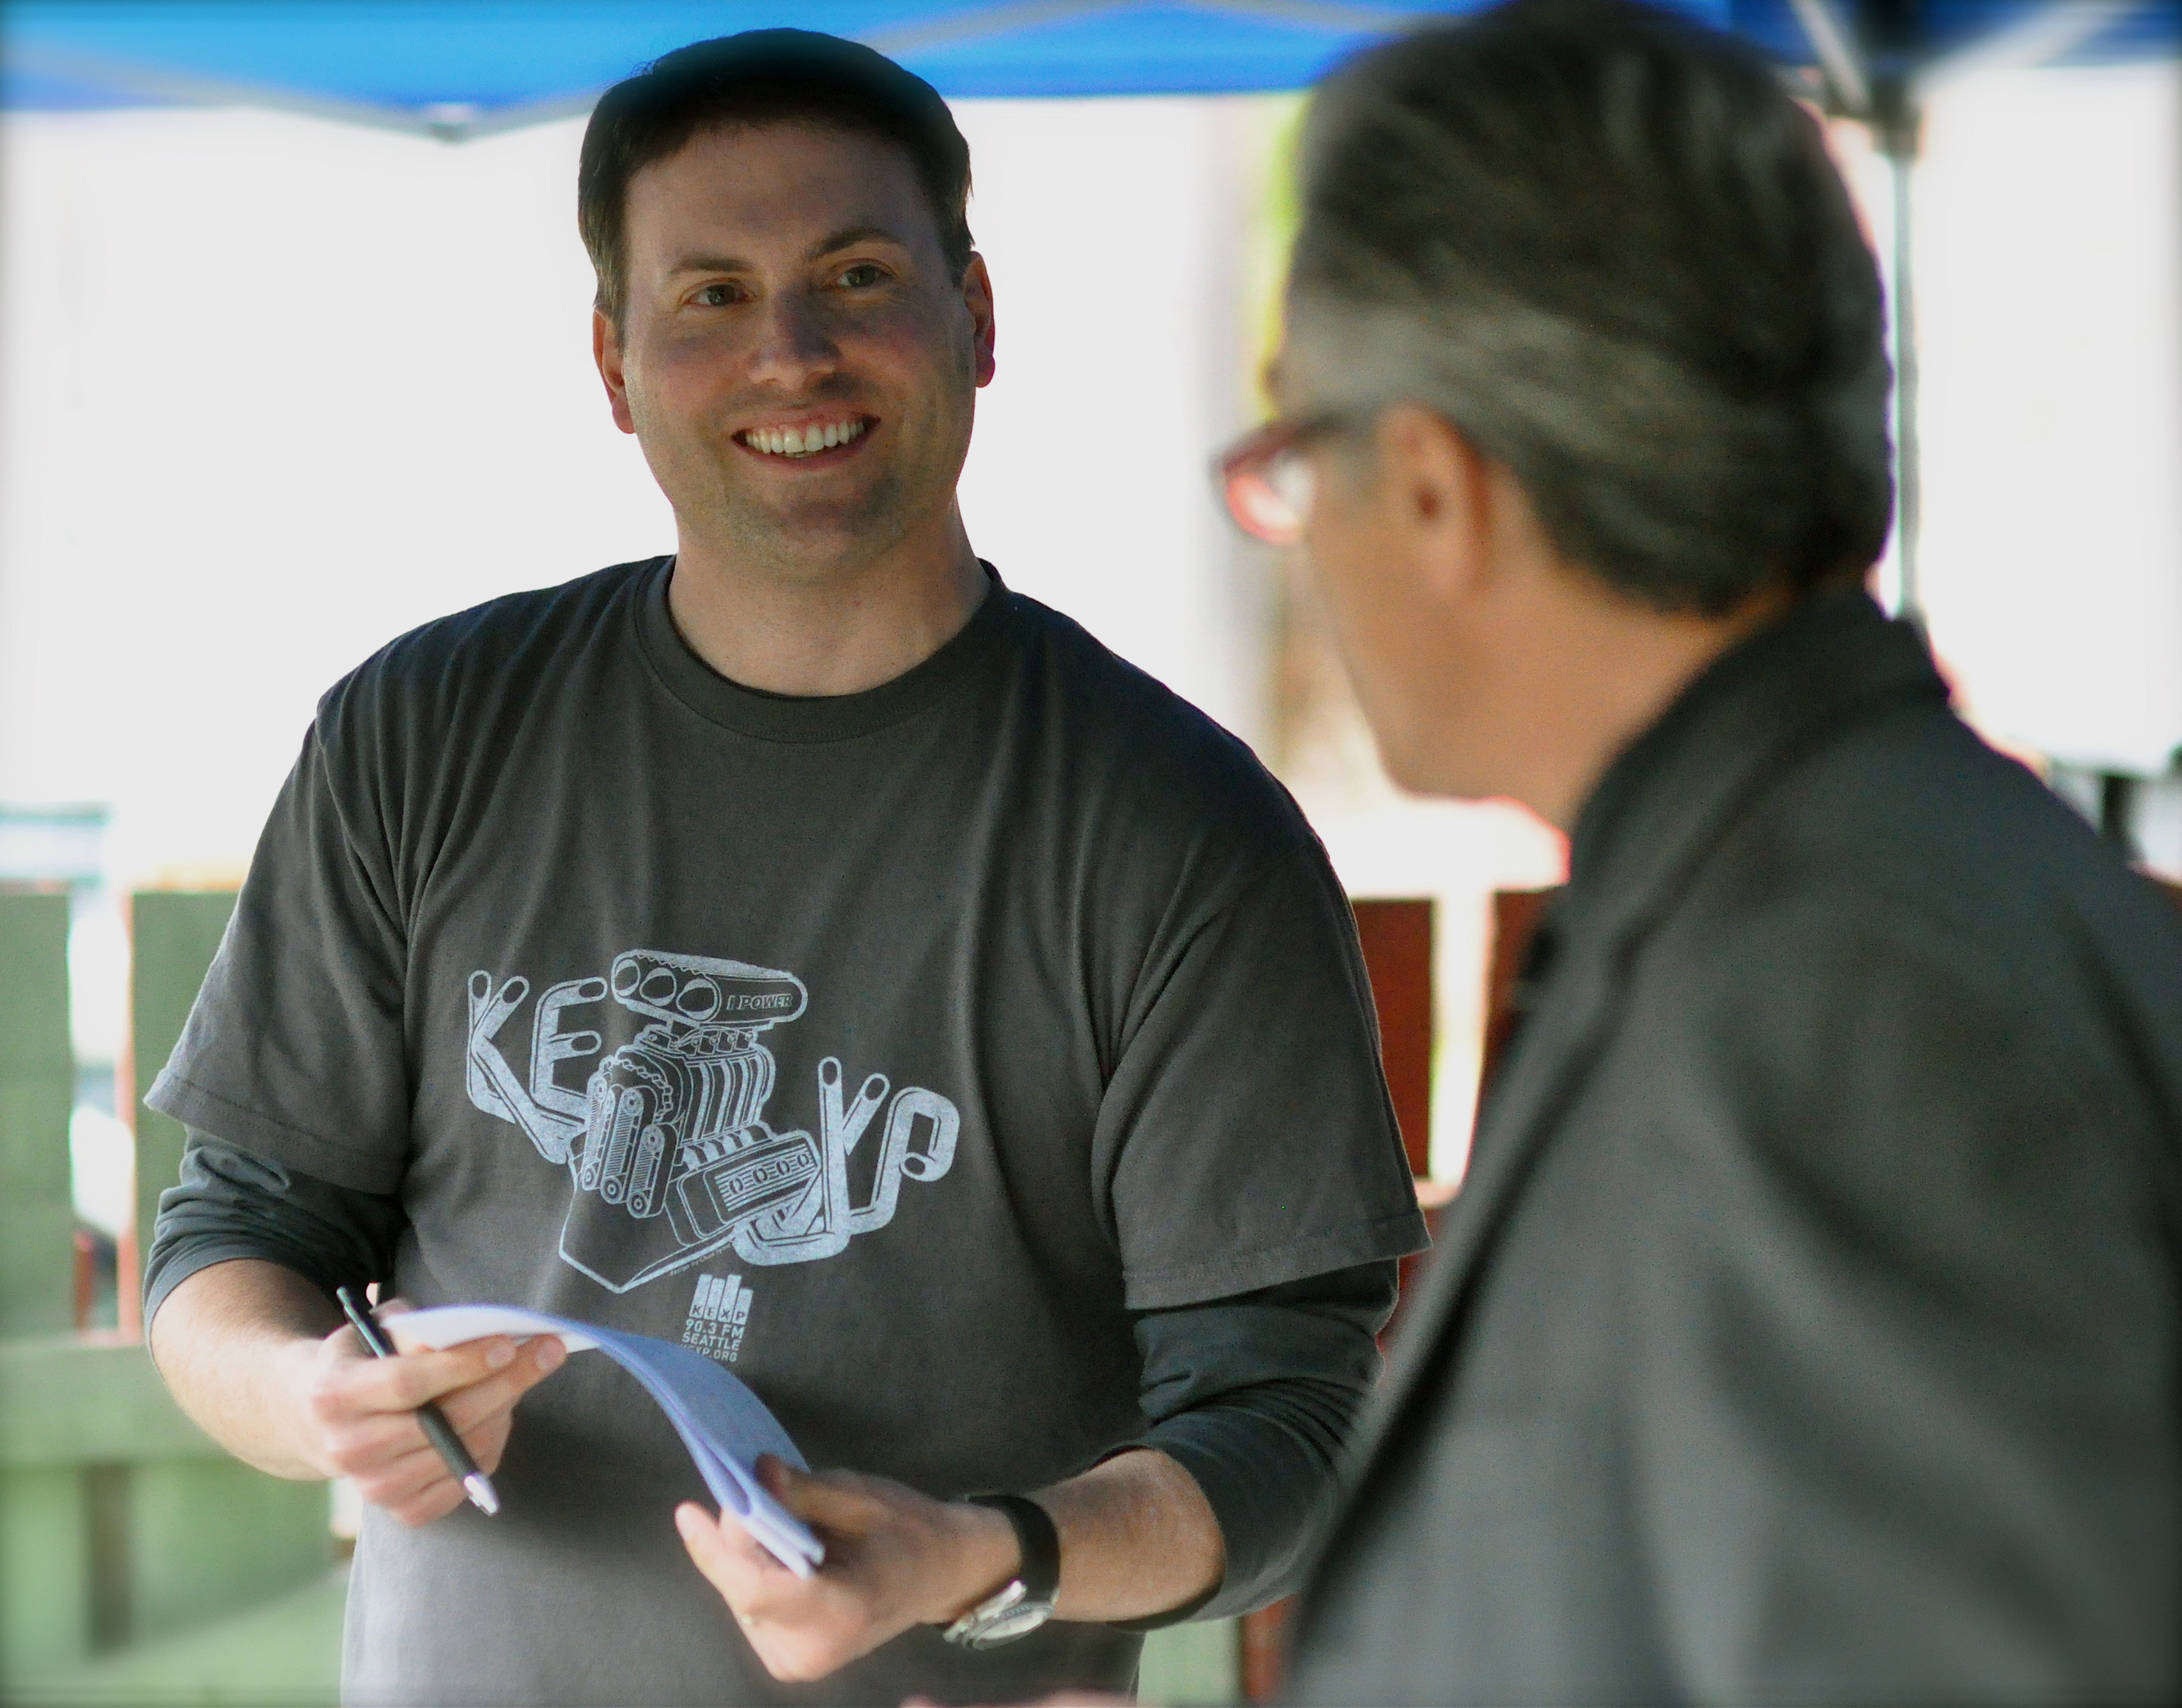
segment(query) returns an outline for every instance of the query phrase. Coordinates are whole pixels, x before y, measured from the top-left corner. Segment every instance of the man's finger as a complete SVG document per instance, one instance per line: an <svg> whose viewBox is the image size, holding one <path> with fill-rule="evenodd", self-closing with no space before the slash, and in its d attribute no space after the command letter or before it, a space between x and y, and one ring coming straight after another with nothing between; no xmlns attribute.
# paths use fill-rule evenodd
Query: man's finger
<svg viewBox="0 0 2182 1708"><path fill-rule="evenodd" d="M443 1517L462 1506L467 1498L463 1490L450 1479L443 1481L408 1499L386 1505L386 1510L402 1523L409 1528L420 1528Z"/></svg>
<svg viewBox="0 0 2182 1708"><path fill-rule="evenodd" d="M385 1368L421 1360L417 1354L378 1362L378 1368L341 1363L324 1371L311 1401L322 1428L330 1470L357 1478L375 1473L392 1461L420 1453L435 1463L413 1407L397 1403L405 1395L390 1392L379 1379ZM567 1359L565 1347L550 1337L523 1347L507 1369L449 1392L437 1403L487 1475L496 1468L512 1427L512 1411L525 1392Z"/></svg>
<svg viewBox="0 0 2182 1708"><path fill-rule="evenodd" d="M748 1595L756 1584L756 1564L745 1550L756 1546L737 1524L732 1530L694 1502L685 1502L678 1506L673 1517L688 1553L701 1572L732 1605Z"/></svg>
<svg viewBox="0 0 2182 1708"><path fill-rule="evenodd" d="M416 1493L443 1482L455 1488L452 1474L411 1415L383 1414L343 1433L333 1449L335 1468L354 1479L368 1502L391 1508ZM463 1440L474 1460L489 1476L496 1469L510 1433L508 1419L503 1415L481 1428L462 1432Z"/></svg>
<svg viewBox="0 0 2182 1708"><path fill-rule="evenodd" d="M414 1411L420 1405L485 1380L515 1364L520 1356L513 1340L500 1336L443 1351L418 1351L359 1366L343 1367L343 1385L363 1409Z"/></svg>
<svg viewBox="0 0 2182 1708"><path fill-rule="evenodd" d="M335 1473L353 1476L372 1473L396 1461L418 1456L435 1463L442 1463L414 1413L375 1413L359 1423L342 1426L331 1434L326 1445L330 1464ZM478 1468L490 1476L496 1470L512 1432L512 1416L505 1409L474 1424L456 1430Z"/></svg>
<svg viewBox="0 0 2182 1708"><path fill-rule="evenodd" d="M435 1401L458 1433L466 1434L511 1411L526 1392L564 1363L567 1354L557 1340L548 1340L523 1349L507 1368L442 1393ZM367 1372L343 1366L326 1377L313 1401L322 1421L345 1425L372 1418L396 1418L413 1413L424 1401L402 1404L409 1394L386 1385L380 1371L408 1362L407 1354L403 1359L380 1361L381 1369Z"/></svg>
<svg viewBox="0 0 2182 1708"><path fill-rule="evenodd" d="M884 1504L839 1476L822 1477L798 1471L769 1455L761 1456L758 1473L770 1491L795 1514L814 1524L840 1532L856 1534L869 1529L889 1516Z"/></svg>
<svg viewBox="0 0 2182 1708"><path fill-rule="evenodd" d="M500 1377L455 1391L435 1403L458 1434L466 1435L511 1412L531 1384L511 1381L505 1377Z"/></svg>
<svg viewBox="0 0 2182 1708"><path fill-rule="evenodd" d="M368 1504L390 1509L413 1501L443 1483L452 1486L452 1479L443 1462L428 1446L413 1452L389 1456L357 1473L355 1479L360 1494Z"/></svg>
<svg viewBox="0 0 2182 1708"><path fill-rule="evenodd" d="M723 1547L716 1526L705 1512L692 1501L678 1504L673 1515L677 1528L693 1560L710 1578Z"/></svg>
<svg viewBox="0 0 2182 1708"><path fill-rule="evenodd" d="M413 1413L371 1412L332 1425L326 1433L326 1446L343 1474L356 1475L424 1450L429 1444Z"/></svg>
<svg viewBox="0 0 2182 1708"><path fill-rule="evenodd" d="M557 1339L546 1337L527 1345L510 1366L481 1382L450 1392L439 1401L445 1415L458 1432L466 1432L496 1414L510 1411L526 1392L566 1362L567 1353Z"/></svg>

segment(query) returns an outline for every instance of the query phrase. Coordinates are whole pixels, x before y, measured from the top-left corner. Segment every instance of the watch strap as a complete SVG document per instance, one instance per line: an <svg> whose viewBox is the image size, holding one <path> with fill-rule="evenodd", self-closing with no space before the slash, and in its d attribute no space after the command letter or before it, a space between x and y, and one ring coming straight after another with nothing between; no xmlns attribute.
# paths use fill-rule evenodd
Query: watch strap
<svg viewBox="0 0 2182 1708"><path fill-rule="evenodd" d="M966 1501L999 1510L1009 1519L1016 1534L1022 1564L1016 1578L1023 1584L1025 1600L1051 1606L1058 1593L1061 1564L1059 1536L1052 1518L1038 1502L1020 1495L997 1493L967 1495Z"/></svg>

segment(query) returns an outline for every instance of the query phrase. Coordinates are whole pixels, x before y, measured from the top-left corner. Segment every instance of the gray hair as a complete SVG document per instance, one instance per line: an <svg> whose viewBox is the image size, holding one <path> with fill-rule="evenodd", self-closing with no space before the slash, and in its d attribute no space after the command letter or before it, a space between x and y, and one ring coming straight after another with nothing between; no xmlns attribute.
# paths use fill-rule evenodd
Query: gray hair
<svg viewBox="0 0 2182 1708"><path fill-rule="evenodd" d="M1770 585L1803 589L1861 575L1882 550L1892 506L1883 303L1875 263L1816 124L1755 57L1725 38L1623 0L1515 0L1473 21L1432 27L1367 53L1336 72L1315 100L1303 139L1303 217L1290 282L1291 351L1300 387L1318 406L1361 411L1409 401L1439 412L1518 477L1561 553L1655 608L1720 612Z"/></svg>

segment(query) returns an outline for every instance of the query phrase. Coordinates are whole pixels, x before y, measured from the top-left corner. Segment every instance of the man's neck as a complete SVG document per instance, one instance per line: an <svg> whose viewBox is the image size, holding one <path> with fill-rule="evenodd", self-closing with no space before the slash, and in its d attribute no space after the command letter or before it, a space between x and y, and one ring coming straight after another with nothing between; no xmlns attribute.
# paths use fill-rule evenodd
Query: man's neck
<svg viewBox="0 0 2182 1708"><path fill-rule="evenodd" d="M832 696L860 693L894 679L934 654L965 627L989 591L989 581L956 517L944 538L929 550L894 552L835 575L804 578L757 569L684 539L668 587L668 606L677 628L693 651L717 672L743 687L787 696Z"/></svg>
<svg viewBox="0 0 2182 1708"><path fill-rule="evenodd" d="M1534 656L1521 738L1513 743L1528 755L1521 786L1508 791L1565 832L1572 832L1582 809L1611 765L1712 663L1751 633L1777 618L1794 601L1785 593L1767 592L1724 616L1667 616L1614 601L1587 600L1553 629L1553 643Z"/></svg>

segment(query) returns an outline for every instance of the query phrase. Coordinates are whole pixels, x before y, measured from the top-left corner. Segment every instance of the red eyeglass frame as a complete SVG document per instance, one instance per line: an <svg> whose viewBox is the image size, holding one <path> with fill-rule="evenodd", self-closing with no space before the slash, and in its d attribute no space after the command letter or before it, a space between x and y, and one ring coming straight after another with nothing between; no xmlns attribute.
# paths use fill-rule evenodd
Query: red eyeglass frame
<svg viewBox="0 0 2182 1708"><path fill-rule="evenodd" d="M1308 498L1299 504L1282 492L1272 473L1277 465L1346 420L1343 413L1330 412L1298 418L1276 418L1242 437L1214 460L1214 477L1230 520L1247 536L1274 546L1292 546L1300 541L1307 517Z"/></svg>

